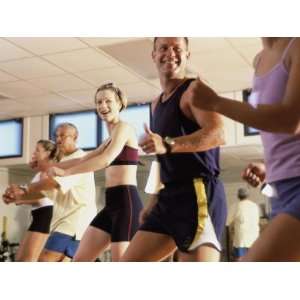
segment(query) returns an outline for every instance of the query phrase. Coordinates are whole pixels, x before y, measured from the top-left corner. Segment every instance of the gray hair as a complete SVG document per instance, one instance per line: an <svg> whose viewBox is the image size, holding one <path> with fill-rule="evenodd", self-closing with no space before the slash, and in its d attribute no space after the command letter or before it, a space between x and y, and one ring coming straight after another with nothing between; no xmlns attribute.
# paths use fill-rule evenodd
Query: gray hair
<svg viewBox="0 0 300 300"><path fill-rule="evenodd" d="M76 137L78 137L79 133L77 128L74 124L67 122L63 122L65 123L61 123L56 127L55 132L60 128L71 128L75 130Z"/></svg>

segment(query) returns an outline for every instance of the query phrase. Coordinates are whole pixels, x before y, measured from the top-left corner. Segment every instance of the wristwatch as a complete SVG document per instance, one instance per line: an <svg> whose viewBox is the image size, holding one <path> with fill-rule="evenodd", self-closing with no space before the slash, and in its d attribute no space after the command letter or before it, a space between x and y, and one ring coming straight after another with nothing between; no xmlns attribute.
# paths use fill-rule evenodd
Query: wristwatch
<svg viewBox="0 0 300 300"><path fill-rule="evenodd" d="M163 143L166 149L166 154L172 153L171 152L172 148L175 144L175 140L172 138L168 136L167 136L163 139Z"/></svg>

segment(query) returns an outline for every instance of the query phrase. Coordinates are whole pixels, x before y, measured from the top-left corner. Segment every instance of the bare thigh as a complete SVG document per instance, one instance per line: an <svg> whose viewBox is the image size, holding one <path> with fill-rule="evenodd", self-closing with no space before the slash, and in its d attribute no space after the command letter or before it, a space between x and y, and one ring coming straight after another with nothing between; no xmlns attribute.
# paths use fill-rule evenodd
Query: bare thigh
<svg viewBox="0 0 300 300"><path fill-rule="evenodd" d="M121 257L122 257L129 245L129 242L125 241L121 242L115 242L111 243L111 249L112 261L117 262L115 261L119 261Z"/></svg>
<svg viewBox="0 0 300 300"><path fill-rule="evenodd" d="M218 262L220 259L220 253L213 245L209 244L204 244L187 253L179 251L178 254L179 261L186 262Z"/></svg>
<svg viewBox="0 0 300 300"><path fill-rule="evenodd" d="M64 253L53 251L45 249L44 248L40 256L38 261L43 262L63 262L65 260L66 256L65 257Z"/></svg>
<svg viewBox="0 0 300 300"><path fill-rule="evenodd" d="M137 261L141 262L144 261L148 262L157 261L161 261L169 255L175 250L176 246L173 239L170 236L162 234L139 230L134 236L129 246L120 261Z"/></svg>
<svg viewBox="0 0 300 300"><path fill-rule="evenodd" d="M63 262L72 262L72 258L68 257L69 256L64 256L62 260L60 261Z"/></svg>
<svg viewBox="0 0 300 300"><path fill-rule="evenodd" d="M80 262L82 262L95 261L98 256L106 249L110 242L110 235L106 232L100 229L90 226L89 226L85 232L80 242L79 247L74 256L73 261Z"/></svg>
<svg viewBox="0 0 300 300"><path fill-rule="evenodd" d="M287 214L283 213L277 216L272 220L253 245L248 252L241 260L242 261L300 261L300 220Z"/></svg>
<svg viewBox="0 0 300 300"><path fill-rule="evenodd" d="M40 233L40 232L27 231L21 243L16 255L16 261L29 261L33 262L38 261L38 259L41 253L48 238L49 234Z"/></svg>

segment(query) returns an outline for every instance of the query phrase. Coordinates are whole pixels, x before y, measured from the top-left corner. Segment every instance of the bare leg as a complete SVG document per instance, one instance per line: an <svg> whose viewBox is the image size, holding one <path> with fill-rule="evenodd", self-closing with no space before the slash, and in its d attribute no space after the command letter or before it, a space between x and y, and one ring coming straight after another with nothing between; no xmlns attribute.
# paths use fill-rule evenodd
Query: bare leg
<svg viewBox="0 0 300 300"><path fill-rule="evenodd" d="M66 256L62 253L54 251L49 251L51 250L44 249L41 254L39 258L39 261L42 262L60 262L64 261L65 257Z"/></svg>
<svg viewBox="0 0 300 300"><path fill-rule="evenodd" d="M275 217L261 234L245 256L241 258L241 261L274 261L272 262L281 261L300 261L300 220L287 214L282 213Z"/></svg>
<svg viewBox="0 0 300 300"><path fill-rule="evenodd" d="M65 255L61 261L62 262L71 262L72 260L70 257L66 256Z"/></svg>
<svg viewBox="0 0 300 300"><path fill-rule="evenodd" d="M80 242L79 247L74 256L73 261L78 262L82 262L95 261L95 260L101 253L103 251L106 249L110 242L110 235L106 232L100 229L96 228L92 226L89 226L85 232Z"/></svg>
<svg viewBox="0 0 300 300"><path fill-rule="evenodd" d="M122 257L129 245L129 242L115 242L111 244L111 249L112 261L117 262L115 261L119 261L121 257Z"/></svg>
<svg viewBox="0 0 300 300"><path fill-rule="evenodd" d="M195 261L202 262L218 262L220 259L220 253L213 245L209 244L203 244L197 248L187 253L179 251L178 255L179 259L179 261L186 262L197 262Z"/></svg>
<svg viewBox="0 0 300 300"><path fill-rule="evenodd" d="M40 232L27 231L21 243L16 255L16 261L30 262L34 262L38 261L38 259L41 253L48 238L49 234L40 233Z"/></svg>
<svg viewBox="0 0 300 300"><path fill-rule="evenodd" d="M135 235L126 251L120 261L159 261L163 259L172 253L176 247L174 240L170 236L162 234L144 231L139 230Z"/></svg>

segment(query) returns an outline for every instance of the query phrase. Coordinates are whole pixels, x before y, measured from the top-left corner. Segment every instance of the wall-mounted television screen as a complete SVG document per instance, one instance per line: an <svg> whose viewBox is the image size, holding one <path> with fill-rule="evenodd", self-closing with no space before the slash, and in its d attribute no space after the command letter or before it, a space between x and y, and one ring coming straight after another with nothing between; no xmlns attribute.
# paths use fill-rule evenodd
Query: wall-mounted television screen
<svg viewBox="0 0 300 300"><path fill-rule="evenodd" d="M144 132L144 124L147 124L149 128L150 126L150 105L151 104L148 103L144 104L136 104L128 106L125 110L121 112L121 119L126 122L130 123L136 130L138 138L139 139L143 136ZM103 126L102 127L102 140L104 140L108 138L108 132L104 122L102 122Z"/></svg>
<svg viewBox="0 0 300 300"><path fill-rule="evenodd" d="M5 158L22 157L23 153L23 119L13 119L9 120L1 120L0 123L0 158Z"/></svg>
<svg viewBox="0 0 300 300"><path fill-rule="evenodd" d="M83 111L79 112L63 113L49 115L50 116L49 136L51 140L55 141L55 131L58 125L66 122L71 123L77 127L79 134L78 141L77 143L78 147L84 150L91 150L96 148L101 142L101 128L100 121L95 111Z"/></svg>
<svg viewBox="0 0 300 300"><path fill-rule="evenodd" d="M248 126L244 125L244 136L250 136L259 135L259 130L256 129ZM249 98L251 94L251 89L245 89L242 94L243 96L243 101L248 102L249 100Z"/></svg>

